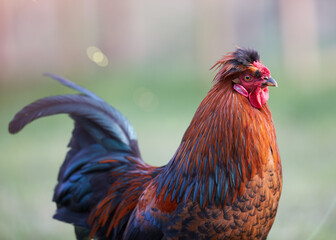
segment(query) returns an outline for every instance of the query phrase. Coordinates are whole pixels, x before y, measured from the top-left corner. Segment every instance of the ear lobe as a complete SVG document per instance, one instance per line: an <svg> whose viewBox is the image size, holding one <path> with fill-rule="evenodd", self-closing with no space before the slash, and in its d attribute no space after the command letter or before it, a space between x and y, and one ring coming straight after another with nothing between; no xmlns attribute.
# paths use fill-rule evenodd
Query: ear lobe
<svg viewBox="0 0 336 240"><path fill-rule="evenodd" d="M233 87L235 91L236 91L242 95L246 97L250 96L249 95L248 91L241 85L239 84L235 84Z"/></svg>

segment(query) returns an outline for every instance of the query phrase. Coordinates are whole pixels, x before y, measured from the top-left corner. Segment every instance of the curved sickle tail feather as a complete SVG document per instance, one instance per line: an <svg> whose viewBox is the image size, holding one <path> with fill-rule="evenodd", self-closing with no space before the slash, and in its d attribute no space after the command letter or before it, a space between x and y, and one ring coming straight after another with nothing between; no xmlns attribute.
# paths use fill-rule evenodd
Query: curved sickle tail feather
<svg viewBox="0 0 336 240"><path fill-rule="evenodd" d="M131 143L137 140L136 134L132 126L124 116L117 110L109 105L97 96L89 91L76 85L70 81L54 75L47 74L63 84L80 92L85 95L63 95L44 98L36 101L23 108L20 112L17 113L9 125L9 132L13 134L17 133L29 123L41 117L62 113L67 113L73 116L82 117L91 121L113 137L118 139L122 143L129 146L133 145L131 150L139 155L139 150L137 145Z"/></svg>
<svg viewBox="0 0 336 240"><path fill-rule="evenodd" d="M91 97L80 95L61 95L59 96L54 96L41 99L34 102L24 108L18 113L16 115L9 125L9 132L14 134L18 132L22 129L29 123L39 118L56 114L65 113L70 114L74 119L79 117L86 119L100 127L102 130L113 138L117 139L120 143L125 145L125 147L130 147L130 151L138 152L137 146L132 145L132 141L136 141L136 136L132 127L121 113L104 102L94 101Z"/></svg>
<svg viewBox="0 0 336 240"><path fill-rule="evenodd" d="M118 111L109 105L96 95L85 89L65 79L51 74L46 74L64 85L80 92L82 94L63 95L48 97L36 101L30 104L17 113L9 125L9 132L13 134L18 132L31 122L42 117L63 113L69 114L74 121L75 125L69 145L70 149L67 154L65 160L61 166L58 178L58 183L55 188L53 200L57 205L57 211L54 217L59 220L70 223L85 229L90 229L91 227L88 222L90 214L100 202L109 194L112 183L134 178L131 172L144 164L141 158L138 146L136 134L133 128L126 118ZM122 196L126 188L121 184L124 188L118 188L117 192L112 192L115 196L113 204L118 204L123 201ZM128 160L130 156L133 160ZM134 192L135 195L140 193Z"/></svg>

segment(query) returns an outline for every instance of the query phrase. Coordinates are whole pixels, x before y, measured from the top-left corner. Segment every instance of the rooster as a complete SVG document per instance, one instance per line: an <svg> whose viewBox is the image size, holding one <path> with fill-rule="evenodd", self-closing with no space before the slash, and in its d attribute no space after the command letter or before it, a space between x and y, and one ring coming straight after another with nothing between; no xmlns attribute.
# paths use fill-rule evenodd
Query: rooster
<svg viewBox="0 0 336 240"><path fill-rule="evenodd" d="M38 118L66 112L74 121L74 128L69 145L70 149L59 172L57 184L54 191L53 201L58 205L54 218L74 225L77 239L262 239L266 239L275 218L282 187L282 170L272 117L267 101L269 97L268 86L277 86L268 69L261 63L259 55L255 50L238 48L233 52L229 53L213 66L218 69L213 86L199 106L176 152L167 165L160 167L154 167L145 163L141 157L134 129L124 116L93 93L61 77L50 75L61 83L81 93L72 95L62 95L44 98L30 104L17 113L9 126L10 133L17 133L28 123Z"/></svg>

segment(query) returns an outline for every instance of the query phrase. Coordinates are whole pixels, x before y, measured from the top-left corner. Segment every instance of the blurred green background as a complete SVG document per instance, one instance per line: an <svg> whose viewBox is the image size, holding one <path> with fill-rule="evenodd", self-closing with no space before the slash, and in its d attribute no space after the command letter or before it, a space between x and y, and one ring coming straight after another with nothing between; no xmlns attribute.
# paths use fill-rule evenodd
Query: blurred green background
<svg viewBox="0 0 336 240"><path fill-rule="evenodd" d="M65 77L93 91L119 110L129 119L137 132L141 151L145 162L158 166L166 164L174 153L198 105L210 88L215 72L208 70L222 55L238 46L253 47L259 51L263 62L271 71L280 87L270 89L269 104L273 114L283 166L283 190L276 220L269 236L269 240L292 239L336 239L336 81L334 68L336 53L335 0L265 1L231 0L189 1L119 0L100 1L32 0L0 0L0 153L0 239L74 239L72 226L51 219L56 206L51 201L59 167L64 159L72 129L72 121L66 116L61 115L36 121L15 136L8 135L7 126L14 114L26 104L41 97L74 92L41 75L45 72L51 72Z"/></svg>

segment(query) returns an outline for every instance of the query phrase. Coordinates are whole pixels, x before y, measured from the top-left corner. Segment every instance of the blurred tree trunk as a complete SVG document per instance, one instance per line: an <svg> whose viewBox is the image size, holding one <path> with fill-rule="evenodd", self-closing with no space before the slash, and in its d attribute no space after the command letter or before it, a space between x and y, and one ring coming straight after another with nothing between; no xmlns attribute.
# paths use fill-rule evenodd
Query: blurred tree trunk
<svg viewBox="0 0 336 240"><path fill-rule="evenodd" d="M10 30L9 26L10 26L9 20L10 20L6 10L8 9L8 2L4 1L0 1L0 54L0 63L1 67L0 76L0 82L1 84L1 79L6 78L10 71L11 66L11 54L12 44Z"/></svg>
<svg viewBox="0 0 336 240"><path fill-rule="evenodd" d="M293 76L303 80L299 83L307 83L307 79L313 79L319 73L319 62L320 64L319 53L317 23L315 0L298 0L294 1L290 0L280 0L280 13L283 42L283 55L286 68L287 68ZM310 81L311 83L315 81Z"/></svg>
<svg viewBox="0 0 336 240"><path fill-rule="evenodd" d="M74 4L70 1L66 1L62 0L64 1L60 1L55 5L57 17L57 28L53 30L55 31L55 36L58 40L56 44L58 61L57 61L61 68L62 69L66 69L72 71L79 69L83 66L84 63L88 61L86 54L86 48L92 45L95 39L90 36L95 36L91 34L96 29L91 25L89 20L95 19L89 16L95 16L94 13L95 8L94 7L95 3L92 4L89 14L86 5L89 3L83 4L78 4L74 9Z"/></svg>
<svg viewBox="0 0 336 240"><path fill-rule="evenodd" d="M112 1L98 1L99 15L98 14L99 21L99 25L97 26L99 29L99 44L104 52L108 55L109 59L113 66L127 63L128 59L133 56L131 51L130 51L133 39L131 30L132 30L133 17L132 16L132 9L129 1L119 0Z"/></svg>
<svg viewBox="0 0 336 240"><path fill-rule="evenodd" d="M195 17L196 27L195 25L196 33L196 57L198 62L197 64L202 68L210 68L222 55L231 50L235 40L234 31L234 3L231 1L223 1L211 0L207 1L201 0L197 0L195 3Z"/></svg>

